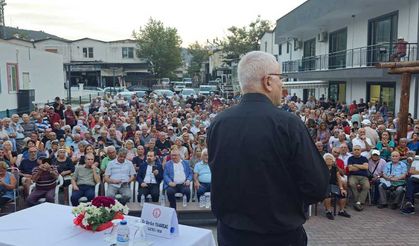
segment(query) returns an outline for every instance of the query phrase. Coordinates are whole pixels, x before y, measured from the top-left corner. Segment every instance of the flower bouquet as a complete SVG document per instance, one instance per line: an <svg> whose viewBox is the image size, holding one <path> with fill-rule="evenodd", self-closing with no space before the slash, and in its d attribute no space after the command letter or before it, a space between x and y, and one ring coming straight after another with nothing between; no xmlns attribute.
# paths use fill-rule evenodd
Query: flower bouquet
<svg viewBox="0 0 419 246"><path fill-rule="evenodd" d="M87 230L96 231L102 231L107 229L113 226L112 220L117 219L124 219L124 215L128 215L128 207L123 205L113 198L109 197L102 196L98 196L90 202L86 203L80 203L80 205L72 209L72 212L76 218L73 220L74 224L83 228Z"/></svg>

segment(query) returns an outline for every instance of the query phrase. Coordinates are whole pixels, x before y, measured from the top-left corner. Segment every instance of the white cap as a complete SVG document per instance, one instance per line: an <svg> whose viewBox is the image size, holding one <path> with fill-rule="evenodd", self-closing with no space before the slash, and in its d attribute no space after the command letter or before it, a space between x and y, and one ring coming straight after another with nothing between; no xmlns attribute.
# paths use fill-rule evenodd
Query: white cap
<svg viewBox="0 0 419 246"><path fill-rule="evenodd" d="M371 121L367 119L365 119L360 123L363 125L371 125Z"/></svg>
<svg viewBox="0 0 419 246"><path fill-rule="evenodd" d="M372 149L371 155L378 155L379 156L380 155L380 151L375 149L373 151Z"/></svg>

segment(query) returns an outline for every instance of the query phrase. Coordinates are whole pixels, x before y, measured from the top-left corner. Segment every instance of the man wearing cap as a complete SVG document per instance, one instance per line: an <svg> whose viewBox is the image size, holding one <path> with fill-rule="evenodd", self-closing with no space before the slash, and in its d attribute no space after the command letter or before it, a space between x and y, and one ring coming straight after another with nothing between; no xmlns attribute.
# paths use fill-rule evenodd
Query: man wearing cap
<svg viewBox="0 0 419 246"><path fill-rule="evenodd" d="M371 121L367 119L364 119L361 123L363 128L365 129L365 133L366 137L370 139L371 141L371 148L375 148L376 144L379 140L379 136L376 130L372 129L371 126Z"/></svg>
<svg viewBox="0 0 419 246"><path fill-rule="evenodd" d="M380 179L382 176L384 168L386 164L386 161L380 157L380 151L375 149L371 151L371 157L369 158L368 165L369 178L374 191L373 199L372 203L375 205L378 204L379 197L379 193L378 186L380 183Z"/></svg>

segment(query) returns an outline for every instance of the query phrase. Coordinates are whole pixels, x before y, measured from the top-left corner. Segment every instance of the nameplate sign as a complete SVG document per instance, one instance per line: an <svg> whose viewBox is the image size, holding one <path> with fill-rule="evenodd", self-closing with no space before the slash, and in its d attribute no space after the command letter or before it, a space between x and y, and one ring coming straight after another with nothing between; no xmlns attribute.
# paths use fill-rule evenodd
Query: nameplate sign
<svg viewBox="0 0 419 246"><path fill-rule="evenodd" d="M179 233L178 220L176 212L173 208L160 206L148 203L144 203L141 215L141 222L145 225L146 229L146 234L154 235L159 237L170 238L177 236Z"/></svg>

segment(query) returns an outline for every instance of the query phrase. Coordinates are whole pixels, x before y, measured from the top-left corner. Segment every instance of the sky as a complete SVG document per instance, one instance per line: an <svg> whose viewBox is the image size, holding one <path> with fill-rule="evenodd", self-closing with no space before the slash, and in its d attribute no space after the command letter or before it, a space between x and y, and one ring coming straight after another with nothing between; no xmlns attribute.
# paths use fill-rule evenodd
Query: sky
<svg viewBox="0 0 419 246"><path fill-rule="evenodd" d="M116 1L102 0L6 0L5 13L5 19L6 25L31 30L41 30L51 34L71 40L87 37L107 41L132 38L132 30L138 30L148 22L150 17L162 21L165 26L176 28L183 42L181 46L185 47L196 41L202 44L217 37L222 38L228 34L227 29L232 26L246 26L256 19L259 15L273 24L281 17L304 2L306 0L261 0L257 1L217 0L206 1L194 0L120 0Z"/></svg>

